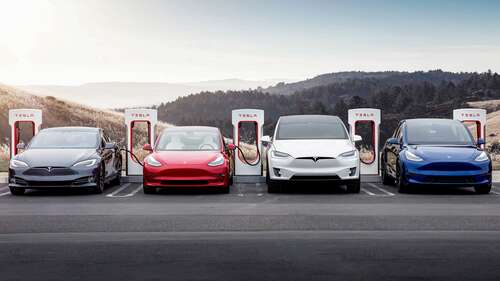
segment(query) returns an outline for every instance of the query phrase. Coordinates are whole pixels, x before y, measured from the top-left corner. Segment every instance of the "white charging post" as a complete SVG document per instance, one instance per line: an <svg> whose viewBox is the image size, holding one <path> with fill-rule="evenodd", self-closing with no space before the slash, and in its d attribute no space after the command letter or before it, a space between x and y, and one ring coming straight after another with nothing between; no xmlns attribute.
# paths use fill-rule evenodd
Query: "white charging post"
<svg viewBox="0 0 500 281"><path fill-rule="evenodd" d="M127 142L127 150L134 153L134 136L133 130L134 126L140 123L145 123L147 127L147 140L149 144L153 145L155 138L155 130L157 123L157 110L153 109L126 109L125 112L126 134ZM126 153L127 165L127 176L141 176L143 173L143 169L141 165L132 157L131 153ZM142 150L142 146L140 149Z"/></svg>
<svg viewBox="0 0 500 281"><path fill-rule="evenodd" d="M234 174L237 176L262 176L262 162L261 158L262 154L262 147L261 140L263 135L264 115L264 111L257 109L239 109L232 111L233 139L234 144L239 147L242 145L242 150L244 150L243 146L245 141L242 137L242 126L247 126L244 124L249 124L255 128L255 144L245 144L251 146L255 145L256 151L256 157L250 157L245 154L247 161L253 165L249 165L244 161L243 156L238 150L235 153L234 161L235 169Z"/></svg>
<svg viewBox="0 0 500 281"><path fill-rule="evenodd" d="M348 110L348 122L350 129L351 138L353 138L356 133L356 125L360 123L368 123L372 131L372 154L371 159L364 159L362 156L360 159L360 173L364 175L379 175L379 144L381 116L381 110L372 108L358 108Z"/></svg>
<svg viewBox="0 0 500 281"><path fill-rule="evenodd" d="M474 123L476 126L476 139L482 138L486 142L486 127L487 113L485 109L466 108L464 109L455 109L453 112L453 119L460 121L464 123Z"/></svg>
<svg viewBox="0 0 500 281"><path fill-rule="evenodd" d="M40 129L42 122L42 110L36 109L10 109L9 112L9 124L11 128L10 149L10 156L11 158L18 154L17 146L20 140L20 125L23 123L27 123L32 125L32 135L35 136Z"/></svg>

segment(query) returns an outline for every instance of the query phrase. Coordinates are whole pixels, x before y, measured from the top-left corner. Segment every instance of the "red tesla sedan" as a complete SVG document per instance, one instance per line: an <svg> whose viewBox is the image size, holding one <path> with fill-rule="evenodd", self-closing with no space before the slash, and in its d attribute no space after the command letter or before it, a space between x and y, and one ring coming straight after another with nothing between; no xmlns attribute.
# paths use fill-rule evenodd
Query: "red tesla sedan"
<svg viewBox="0 0 500 281"><path fill-rule="evenodd" d="M155 193L157 188L174 187L214 187L219 189L224 192L228 193L232 179L232 173L230 156L234 148L233 144L226 145L219 129L214 127L190 126L184 126L180 127L173 127L165 129L158 138L154 147L148 144L143 147L152 153L144 159L143 178L143 187L144 193L148 194Z"/></svg>

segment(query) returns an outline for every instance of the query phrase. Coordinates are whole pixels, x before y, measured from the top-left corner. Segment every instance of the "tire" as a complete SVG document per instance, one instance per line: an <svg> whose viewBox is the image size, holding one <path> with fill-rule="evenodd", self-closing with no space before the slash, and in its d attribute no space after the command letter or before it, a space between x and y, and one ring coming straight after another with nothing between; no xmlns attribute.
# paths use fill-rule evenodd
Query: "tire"
<svg viewBox="0 0 500 281"><path fill-rule="evenodd" d="M93 188L92 192L95 194L101 194L104 192L105 184L105 171L103 167L101 166L99 170L99 176L96 183L96 187Z"/></svg>
<svg viewBox="0 0 500 281"><path fill-rule="evenodd" d="M479 186L474 186L474 189L477 194L489 194L491 190L492 186L491 183L487 183L489 184L477 185Z"/></svg>
<svg viewBox="0 0 500 281"><path fill-rule="evenodd" d="M143 190L144 194L155 194L156 192L156 188L151 187L143 184Z"/></svg>
<svg viewBox="0 0 500 281"><path fill-rule="evenodd" d="M398 167L397 174L397 178L395 182L397 187L398 187L398 192L401 193L408 193L410 188L410 186L406 181L406 177L403 168L403 173ZM399 165L398 166L399 168Z"/></svg>
<svg viewBox="0 0 500 281"><path fill-rule="evenodd" d="M360 179L358 179L354 181L347 184L346 187L346 192L349 193L360 193L361 183Z"/></svg>
<svg viewBox="0 0 500 281"><path fill-rule="evenodd" d="M24 195L25 191L25 188L19 187L9 187L10 191L12 195L21 196L19 195Z"/></svg>
<svg viewBox="0 0 500 281"><path fill-rule="evenodd" d="M118 175L117 173L116 177L109 183L113 186L117 186L121 185L121 171L118 171Z"/></svg>
<svg viewBox="0 0 500 281"><path fill-rule="evenodd" d="M381 175L382 179L382 183L385 185L390 185L394 184L394 180L387 172L387 168L385 164L386 163L382 163Z"/></svg>

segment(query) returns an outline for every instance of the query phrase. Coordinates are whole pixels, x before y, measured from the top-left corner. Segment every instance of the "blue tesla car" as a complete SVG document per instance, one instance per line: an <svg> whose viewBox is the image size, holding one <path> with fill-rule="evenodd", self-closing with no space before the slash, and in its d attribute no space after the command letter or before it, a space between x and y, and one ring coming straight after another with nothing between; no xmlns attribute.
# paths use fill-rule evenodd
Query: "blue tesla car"
<svg viewBox="0 0 500 281"><path fill-rule="evenodd" d="M400 192L404 192L408 187L416 185L437 185L463 187L474 186L476 193L485 194L490 192L492 184L492 165L489 155L480 148L485 143L482 138L476 142L467 128L459 121L447 119L409 119L400 122L392 137L387 140L382 151L381 160L381 172L384 185L394 183L398 186Z"/></svg>

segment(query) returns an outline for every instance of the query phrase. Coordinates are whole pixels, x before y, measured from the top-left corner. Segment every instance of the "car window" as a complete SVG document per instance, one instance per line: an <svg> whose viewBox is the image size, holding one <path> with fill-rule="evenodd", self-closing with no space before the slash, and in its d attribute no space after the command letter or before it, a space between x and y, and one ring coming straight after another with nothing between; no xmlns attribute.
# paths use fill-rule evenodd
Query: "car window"
<svg viewBox="0 0 500 281"><path fill-rule="evenodd" d="M299 122L294 122L280 123L278 126L277 135L276 139L281 140L306 139L348 139L348 135L345 128L341 122L315 122L301 121Z"/></svg>
<svg viewBox="0 0 500 281"><path fill-rule="evenodd" d="M33 138L28 148L42 149L47 148L96 148L99 144L99 135L96 131L92 131L56 130L49 130L47 131L42 131Z"/></svg>
<svg viewBox="0 0 500 281"><path fill-rule="evenodd" d="M219 133L215 131L198 131L188 130L184 131L180 130L172 130L168 131L165 131L161 136L156 147L157 150L176 151L205 151L220 150L221 144L221 138Z"/></svg>
<svg viewBox="0 0 500 281"><path fill-rule="evenodd" d="M455 120L439 119L424 119L420 120L416 119L417 120L408 120L406 126L406 135L408 144L439 145L443 144L452 145L473 145L474 143L473 138L468 129L461 123Z"/></svg>

